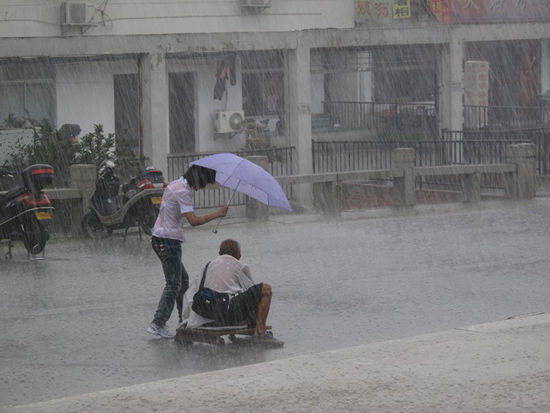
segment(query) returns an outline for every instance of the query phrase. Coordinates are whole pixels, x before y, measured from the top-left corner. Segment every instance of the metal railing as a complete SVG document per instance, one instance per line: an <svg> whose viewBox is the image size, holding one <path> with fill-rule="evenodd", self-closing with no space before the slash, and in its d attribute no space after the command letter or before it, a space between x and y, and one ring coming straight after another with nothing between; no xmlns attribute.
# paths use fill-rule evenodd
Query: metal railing
<svg viewBox="0 0 550 413"><path fill-rule="evenodd" d="M506 146L512 143L534 143L536 150L537 175L550 175L550 128L535 128L533 129L498 131L483 130L475 131L456 131L442 130L442 141L461 142L463 148L462 152L456 151L457 155L462 157L453 163L493 163L504 162Z"/></svg>
<svg viewBox="0 0 550 413"><path fill-rule="evenodd" d="M363 129L375 131L379 138L391 138L402 137L419 138L429 140L437 138L436 113L435 104L431 102L413 103L388 103L345 101L324 101L324 111L327 118L328 128L333 129L348 129L352 130Z"/></svg>
<svg viewBox="0 0 550 413"><path fill-rule="evenodd" d="M416 166L433 166L457 163L452 154L457 153L462 143L458 141L449 141L434 140L430 141L390 141L386 142L380 141L313 141L313 171L317 173L391 168L392 154L393 149L403 147L415 148Z"/></svg>
<svg viewBox="0 0 550 413"><path fill-rule="evenodd" d="M268 161L268 170L274 177L293 175L293 162L295 151L295 147L283 147L281 148L273 148L258 150L244 150L232 152L234 154L245 158L249 156L266 156ZM203 208L213 208L225 205L235 206L236 205L246 205L248 197L239 193L233 194L233 191L216 184L214 187L206 188L195 193L194 200L194 207L198 209ZM179 154L168 154L168 179L171 181L182 175L187 169L192 161L197 160L203 157L214 154L219 152L207 152L203 153ZM292 185L282 185L283 189L289 199L293 198Z"/></svg>
<svg viewBox="0 0 550 413"><path fill-rule="evenodd" d="M492 130L511 130L546 127L550 127L550 107L542 105L538 106L484 106L464 105L463 109L464 117L464 122L463 126L464 130L473 130L485 128Z"/></svg>
<svg viewBox="0 0 550 413"><path fill-rule="evenodd" d="M550 163L550 134L543 131L533 131L529 134L510 133L505 136L503 132L482 136L478 133L472 134L468 132L443 130L441 140L412 142L408 141L393 141L389 142L371 141L326 142L313 141L313 169L314 173L338 172L373 169L386 169L392 167L392 150L399 147L409 147L415 149L415 166L467 165L480 164L497 164L506 162L506 149L509 144L533 142L537 149L537 174L548 174ZM448 176L442 177L430 176L417 178L416 184L418 188L429 186L438 186L451 189L459 188L461 184L458 177ZM502 188L502 180L500 176L488 174L482 177L481 185L485 188Z"/></svg>

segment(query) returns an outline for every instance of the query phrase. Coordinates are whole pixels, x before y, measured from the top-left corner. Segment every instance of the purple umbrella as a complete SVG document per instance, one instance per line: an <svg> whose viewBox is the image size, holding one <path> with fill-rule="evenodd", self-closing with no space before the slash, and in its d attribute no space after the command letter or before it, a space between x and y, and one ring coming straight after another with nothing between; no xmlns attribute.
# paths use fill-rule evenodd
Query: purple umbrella
<svg viewBox="0 0 550 413"><path fill-rule="evenodd" d="M280 185L274 177L259 166L245 159L230 153L220 153L199 159L190 163L190 165L196 165L212 169L216 171L216 181L223 186L230 188L249 196L269 206L279 207L289 211L293 211L286 196Z"/></svg>

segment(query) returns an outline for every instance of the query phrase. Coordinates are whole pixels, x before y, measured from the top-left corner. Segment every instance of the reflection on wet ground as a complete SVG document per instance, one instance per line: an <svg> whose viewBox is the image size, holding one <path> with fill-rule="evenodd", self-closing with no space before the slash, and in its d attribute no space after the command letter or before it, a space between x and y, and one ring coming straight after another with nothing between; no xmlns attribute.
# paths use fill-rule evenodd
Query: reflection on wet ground
<svg viewBox="0 0 550 413"><path fill-rule="evenodd" d="M197 345L186 347L148 335L144 330L151 319L163 286L163 277L160 265L147 240L132 234L124 240L119 234L101 242L65 239L55 239L47 245L46 260L28 261L22 246L16 245L13 259L0 262L0 329L1 369L0 404L5 405L35 401L299 355L502 319L516 314L547 311L550 282L547 276L550 259L547 252L550 223L550 199L538 199L530 203L496 204L491 207L415 216L392 216L374 219L351 219L327 222L309 217L278 216L265 223L228 220L215 236L207 226L186 229L187 241L184 247L184 262L191 276L198 276L204 264L216 254L220 242L227 237L241 241L244 261L250 265L255 280L272 283L274 292L269 321L277 337L285 341L283 349L266 349L251 347ZM173 318L169 324L173 328L177 322Z"/></svg>

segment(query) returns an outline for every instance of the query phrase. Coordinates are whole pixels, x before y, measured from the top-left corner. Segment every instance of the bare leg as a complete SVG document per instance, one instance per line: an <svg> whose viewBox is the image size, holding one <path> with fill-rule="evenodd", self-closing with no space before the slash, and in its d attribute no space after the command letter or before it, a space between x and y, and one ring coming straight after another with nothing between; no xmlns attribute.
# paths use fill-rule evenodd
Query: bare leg
<svg viewBox="0 0 550 413"><path fill-rule="evenodd" d="M261 297L260 301L258 305L256 319L256 326L254 335L264 335L266 331L266 322L270 307L271 300L272 296L272 289L270 285L266 283L263 283L261 293Z"/></svg>

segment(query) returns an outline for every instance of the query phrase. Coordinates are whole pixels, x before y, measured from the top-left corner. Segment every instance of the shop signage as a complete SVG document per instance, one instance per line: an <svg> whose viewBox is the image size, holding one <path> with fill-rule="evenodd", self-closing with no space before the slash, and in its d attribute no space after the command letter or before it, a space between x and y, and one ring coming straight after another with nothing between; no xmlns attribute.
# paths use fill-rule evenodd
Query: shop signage
<svg viewBox="0 0 550 413"><path fill-rule="evenodd" d="M471 23L501 22L510 21L515 21L519 22L523 21L542 20L550 19L550 1L546 0L451 0L452 9L456 22Z"/></svg>
<svg viewBox="0 0 550 413"><path fill-rule="evenodd" d="M411 0L356 0L356 12L355 14L357 22L371 21L373 20L390 22L394 19L408 19L412 17L411 6Z"/></svg>
<svg viewBox="0 0 550 413"><path fill-rule="evenodd" d="M444 24L449 24L453 22L452 14L451 9L451 0L430 0L429 5L432 12L434 16L435 16L439 23Z"/></svg>
<svg viewBox="0 0 550 413"><path fill-rule="evenodd" d="M394 0L393 5L393 18L396 19L410 18L411 16L411 9L410 0Z"/></svg>

